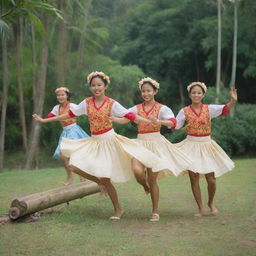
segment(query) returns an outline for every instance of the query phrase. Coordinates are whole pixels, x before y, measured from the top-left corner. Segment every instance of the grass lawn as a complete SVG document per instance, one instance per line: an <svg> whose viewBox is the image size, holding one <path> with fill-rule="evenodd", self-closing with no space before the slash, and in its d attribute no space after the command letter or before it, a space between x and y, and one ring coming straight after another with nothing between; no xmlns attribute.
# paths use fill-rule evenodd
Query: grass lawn
<svg viewBox="0 0 256 256"><path fill-rule="evenodd" d="M156 223L149 222L151 207L150 197L145 195L142 188L133 180L125 184L116 184L121 204L126 212L120 221L111 221L107 218L112 215L112 206L108 197L101 197L97 194L70 202L69 207L65 204L46 210L37 221L33 222L18 221L11 223L0 225L0 255L5 256L41 255L74 256L86 255L101 256L119 255L174 256L252 256L256 255L256 205L255 201L256 191L256 159L235 159L236 169L217 180L216 205L220 211L219 215L215 217L209 215L202 218L192 216L197 210L191 191L188 176L174 177L168 177L159 181L160 191L160 222ZM0 173L0 216L7 213L11 202L14 198L59 187L65 178L65 172L62 168L28 171L6 171ZM207 202L206 181L202 179L201 184L204 202ZM74 182L78 182L78 176Z"/></svg>

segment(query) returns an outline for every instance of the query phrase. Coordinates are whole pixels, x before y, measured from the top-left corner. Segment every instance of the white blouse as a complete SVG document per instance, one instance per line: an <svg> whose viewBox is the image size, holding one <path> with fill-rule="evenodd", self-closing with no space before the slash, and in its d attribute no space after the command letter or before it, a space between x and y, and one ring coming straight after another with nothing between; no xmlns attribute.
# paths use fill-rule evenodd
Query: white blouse
<svg viewBox="0 0 256 256"><path fill-rule="evenodd" d="M54 114L55 116L59 115L59 111L60 105L59 103L58 105L54 106L50 113ZM73 107L78 106L76 104L72 103L70 103L70 109Z"/></svg>
<svg viewBox="0 0 256 256"><path fill-rule="evenodd" d="M209 114L211 119L217 117L221 115L224 107L226 106L224 105L208 105L209 110ZM177 123L175 129L180 129L184 124L186 120L185 118L185 114L183 109L181 109L176 117Z"/></svg>
<svg viewBox="0 0 256 256"><path fill-rule="evenodd" d="M163 106L162 105L158 114L158 119L161 120L169 120L171 118L175 118L174 114L170 108L164 105ZM138 114L137 112L137 108L138 107L134 106L130 108L129 109L128 111L133 113Z"/></svg>
<svg viewBox="0 0 256 256"><path fill-rule="evenodd" d="M130 112L119 103L115 101L112 106L111 111L111 115L114 116L118 117L122 117L128 113ZM70 107L70 109L74 115L78 116L83 115L87 115L87 104L85 100L84 100L78 105L77 105Z"/></svg>

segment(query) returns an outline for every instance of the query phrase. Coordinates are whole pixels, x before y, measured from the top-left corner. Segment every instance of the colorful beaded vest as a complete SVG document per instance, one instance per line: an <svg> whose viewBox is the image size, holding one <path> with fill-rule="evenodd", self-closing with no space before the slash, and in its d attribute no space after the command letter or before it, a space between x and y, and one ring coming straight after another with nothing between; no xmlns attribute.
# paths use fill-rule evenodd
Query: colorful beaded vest
<svg viewBox="0 0 256 256"><path fill-rule="evenodd" d="M70 118L63 120L60 121L61 126L63 127L76 123L76 118L74 117L70 117ZM59 107L59 115L65 114L69 112L70 108L70 102L67 102L67 103L63 108Z"/></svg>
<svg viewBox="0 0 256 256"><path fill-rule="evenodd" d="M86 99L87 109L87 113L90 125L90 129L92 134L95 135L102 134L112 129L112 123L110 119L111 111L113 105L115 101L112 99L108 97L106 97L100 107L95 106L95 101L94 97L90 97Z"/></svg>
<svg viewBox="0 0 256 256"><path fill-rule="evenodd" d="M143 117L147 119L149 116L152 117L158 118L158 115L160 110L163 105L157 102L155 102L152 107L149 111L145 111L145 105L144 103L136 105L138 115ZM138 123L138 132L139 134L148 133L159 132L161 128L161 124L152 124L142 123Z"/></svg>
<svg viewBox="0 0 256 256"><path fill-rule="evenodd" d="M208 105L201 104L200 107L200 111L198 114L191 105L184 108L183 109L185 116L187 125L186 125L185 129L188 135L193 136L201 137L205 136L209 136L211 132L211 122Z"/></svg>

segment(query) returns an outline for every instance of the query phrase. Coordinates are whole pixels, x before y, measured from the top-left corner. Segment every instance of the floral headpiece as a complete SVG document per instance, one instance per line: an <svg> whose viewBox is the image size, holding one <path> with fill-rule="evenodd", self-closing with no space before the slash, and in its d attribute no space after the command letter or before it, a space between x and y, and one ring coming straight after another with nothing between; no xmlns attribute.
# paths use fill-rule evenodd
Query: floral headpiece
<svg viewBox="0 0 256 256"><path fill-rule="evenodd" d="M190 92L191 87L195 86L196 85L200 86L206 94L207 90L207 88L205 84L201 82L193 82L187 86L187 91Z"/></svg>
<svg viewBox="0 0 256 256"><path fill-rule="evenodd" d="M143 85L143 84L148 83L152 84L152 85L155 89L159 89L160 88L160 84L156 81L150 78L151 77L147 77L142 79L138 82L140 90L141 90L141 89Z"/></svg>
<svg viewBox="0 0 256 256"><path fill-rule="evenodd" d="M97 76L99 76L103 78L107 83L108 84L110 84L110 80L109 76L108 76L102 72L95 71L95 72L90 73L87 77L87 82L90 83L93 78Z"/></svg>
<svg viewBox="0 0 256 256"><path fill-rule="evenodd" d="M56 93L58 93L60 91L64 91L69 93L70 92L68 88L66 87L60 87L56 89L55 92Z"/></svg>

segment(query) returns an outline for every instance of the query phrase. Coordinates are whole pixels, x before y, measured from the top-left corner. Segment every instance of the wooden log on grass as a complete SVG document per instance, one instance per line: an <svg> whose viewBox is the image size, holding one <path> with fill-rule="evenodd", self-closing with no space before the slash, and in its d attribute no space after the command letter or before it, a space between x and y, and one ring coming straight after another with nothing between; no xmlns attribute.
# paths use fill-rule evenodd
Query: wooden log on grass
<svg viewBox="0 0 256 256"><path fill-rule="evenodd" d="M9 211L9 217L14 220L22 216L37 212L41 210L45 209L67 202L92 194L96 193L100 191L99 186L95 183L90 183L82 182L77 184L66 186L30 195L15 199L12 201L10 210Z"/></svg>

